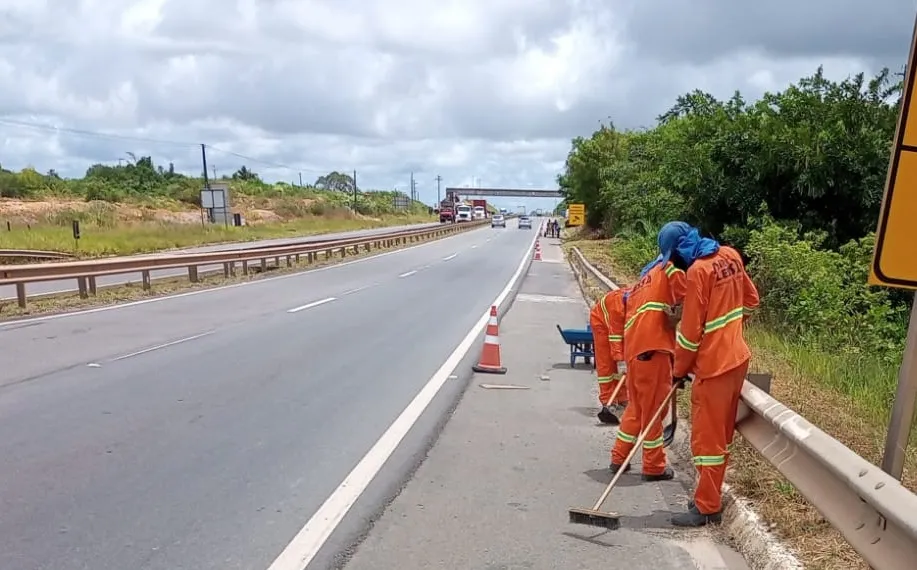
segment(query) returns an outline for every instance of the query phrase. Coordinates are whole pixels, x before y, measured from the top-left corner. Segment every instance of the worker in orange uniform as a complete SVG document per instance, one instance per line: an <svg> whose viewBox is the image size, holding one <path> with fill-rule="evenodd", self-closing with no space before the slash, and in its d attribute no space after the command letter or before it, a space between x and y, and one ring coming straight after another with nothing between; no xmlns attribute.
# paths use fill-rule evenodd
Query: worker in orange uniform
<svg viewBox="0 0 917 570"><path fill-rule="evenodd" d="M592 332L596 366L597 379L599 387L599 398L601 409L597 416L602 423L615 425L619 423L619 414L627 403L626 387L622 386L615 397L614 401L610 402L611 396L618 387L618 383L623 382L624 365L623 350L623 296L626 290L619 288L605 294L592 308L589 321ZM612 330L612 323L618 324L618 330ZM617 414L610 409L608 405L615 406Z"/></svg>
<svg viewBox="0 0 917 570"><path fill-rule="evenodd" d="M728 446L732 443L738 404L751 355L743 335L743 318L760 305L758 291L745 270L740 254L732 248L700 236L698 230L682 222L672 222L683 230L690 228L679 240L673 253L687 265L686 277L687 289L680 322L677 328L674 372L673 381L683 383L693 373L691 396L692 416L691 448L698 479L694 500L689 503L687 512L672 516L673 526L696 527L721 521L722 515L721 491L728 458Z"/></svg>
<svg viewBox="0 0 917 570"><path fill-rule="evenodd" d="M640 279L625 296L624 352L630 402L623 415L611 456L611 472L618 473L640 432L649 427L643 446L642 476L645 481L659 481L672 479L675 473L667 466L664 448L662 420L658 419L650 426L650 420L663 403L671 387L675 346L675 331L669 319L669 311L683 300L685 292L685 273L670 256L674 246L682 236L681 227L663 227L658 236L660 255L642 270Z"/></svg>

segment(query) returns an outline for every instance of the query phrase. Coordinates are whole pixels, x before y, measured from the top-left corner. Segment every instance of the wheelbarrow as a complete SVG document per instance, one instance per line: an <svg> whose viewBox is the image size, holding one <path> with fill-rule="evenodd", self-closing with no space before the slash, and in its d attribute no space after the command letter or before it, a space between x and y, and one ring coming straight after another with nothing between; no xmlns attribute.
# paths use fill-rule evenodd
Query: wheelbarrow
<svg viewBox="0 0 917 570"><path fill-rule="evenodd" d="M556 325L559 332L565 343L569 346L570 354L570 368L575 367L576 359L582 357L586 364L591 364L594 356L594 349L593 334L590 326L588 324L586 329L563 329L560 325Z"/></svg>

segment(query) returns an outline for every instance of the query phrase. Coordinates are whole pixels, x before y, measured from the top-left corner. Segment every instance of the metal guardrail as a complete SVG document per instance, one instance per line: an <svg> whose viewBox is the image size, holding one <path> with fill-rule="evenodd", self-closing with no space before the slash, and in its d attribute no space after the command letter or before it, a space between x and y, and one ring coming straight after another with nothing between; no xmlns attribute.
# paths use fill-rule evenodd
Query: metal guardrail
<svg viewBox="0 0 917 570"><path fill-rule="evenodd" d="M72 259L76 256L65 252L34 250L10 249L0 249L0 259L45 259L49 260L60 259Z"/></svg>
<svg viewBox="0 0 917 570"><path fill-rule="evenodd" d="M408 230L350 238L267 247L196 253L176 253L130 257L114 257L89 260L13 265L0 265L0 285L16 285L18 306L25 309L28 297L26 287L28 283L76 279L80 296L86 298L97 291L97 277L130 273L140 273L143 290L151 289L151 270L187 268L190 282L199 282L199 267L222 265L224 276L228 277L236 274L236 264L241 263L243 276L250 273L249 262L260 261L261 272L267 270L269 258L274 260L273 267L280 267L282 257L289 268L304 255L309 263L315 262L319 254L325 253L325 259L330 259L337 250L343 258L350 251L357 254L361 247L367 252L460 232L490 224L488 220L445 225L419 230Z"/></svg>
<svg viewBox="0 0 917 570"><path fill-rule="evenodd" d="M747 380L743 387L737 426L738 432L795 487L875 570L911 570L917 567L917 497L898 481L827 434ZM609 289L618 289L617 285L586 260L581 251L574 247L571 262L576 270L587 274Z"/></svg>

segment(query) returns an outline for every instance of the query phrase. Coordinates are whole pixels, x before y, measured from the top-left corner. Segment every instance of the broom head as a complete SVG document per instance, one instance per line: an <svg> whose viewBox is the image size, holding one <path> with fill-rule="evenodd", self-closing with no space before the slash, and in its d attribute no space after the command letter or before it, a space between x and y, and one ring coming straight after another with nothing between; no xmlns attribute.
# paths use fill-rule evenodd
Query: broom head
<svg viewBox="0 0 917 570"><path fill-rule="evenodd" d="M568 512L570 523L579 524L615 530L620 527L620 518L618 514L599 511L590 509L576 508L570 508Z"/></svg>

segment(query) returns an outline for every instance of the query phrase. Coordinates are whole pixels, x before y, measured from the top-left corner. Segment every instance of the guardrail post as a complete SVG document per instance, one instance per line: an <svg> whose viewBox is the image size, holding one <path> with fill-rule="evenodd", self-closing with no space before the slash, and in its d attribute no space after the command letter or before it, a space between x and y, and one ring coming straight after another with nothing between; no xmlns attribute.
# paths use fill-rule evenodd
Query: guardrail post
<svg viewBox="0 0 917 570"><path fill-rule="evenodd" d="M366 242L368 243L364 244L365 250L366 252L370 252L372 247L371 246L371 242Z"/></svg>
<svg viewBox="0 0 917 570"><path fill-rule="evenodd" d="M223 265L224 278L229 278L232 272L230 268L231 262L225 262Z"/></svg>
<svg viewBox="0 0 917 570"><path fill-rule="evenodd" d="M23 309L27 308L27 303L26 288L25 283L17 283L16 287L18 306Z"/></svg>
<svg viewBox="0 0 917 570"><path fill-rule="evenodd" d="M298 264L300 263L301 258L300 254L296 254L295 257L295 263Z"/></svg>
<svg viewBox="0 0 917 570"><path fill-rule="evenodd" d="M276 256L275 259L275 265L278 269L280 266L280 256Z"/></svg>
<svg viewBox="0 0 917 570"><path fill-rule="evenodd" d="M311 264L315 261L315 253L313 252L308 252L307 255L307 261L310 265Z"/></svg>
<svg viewBox="0 0 917 570"><path fill-rule="evenodd" d="M267 268L267 263L266 258L261 258L260 263L261 273L265 272Z"/></svg>
<svg viewBox="0 0 917 570"><path fill-rule="evenodd" d="M88 290L87 281L86 277L78 277L77 280L78 284L79 296L84 299L89 297Z"/></svg>
<svg viewBox="0 0 917 570"><path fill-rule="evenodd" d="M341 247L340 250L341 256L342 258L346 257L346 247Z"/></svg>
<svg viewBox="0 0 917 570"><path fill-rule="evenodd" d="M96 276L89 276L88 279L89 290L90 294L94 296L97 295L97 280Z"/></svg>
<svg viewBox="0 0 917 570"><path fill-rule="evenodd" d="M198 283L199 281L198 269L197 266L188 266L188 275L190 283Z"/></svg>
<svg viewBox="0 0 917 570"><path fill-rule="evenodd" d="M248 274L249 276L249 270L248 261L243 259L242 264L243 275L247 276Z"/></svg>
<svg viewBox="0 0 917 570"><path fill-rule="evenodd" d="M326 260L330 259L333 255L333 251L330 249L326 250L325 251L325 258Z"/></svg>
<svg viewBox="0 0 917 570"><path fill-rule="evenodd" d="M292 256L288 255L286 257L286 266L289 267L287 268L292 267L293 263L292 260Z"/></svg>
<svg viewBox="0 0 917 570"><path fill-rule="evenodd" d="M149 291L151 288L151 276L149 270L143 270L141 274L142 287L144 291Z"/></svg>

